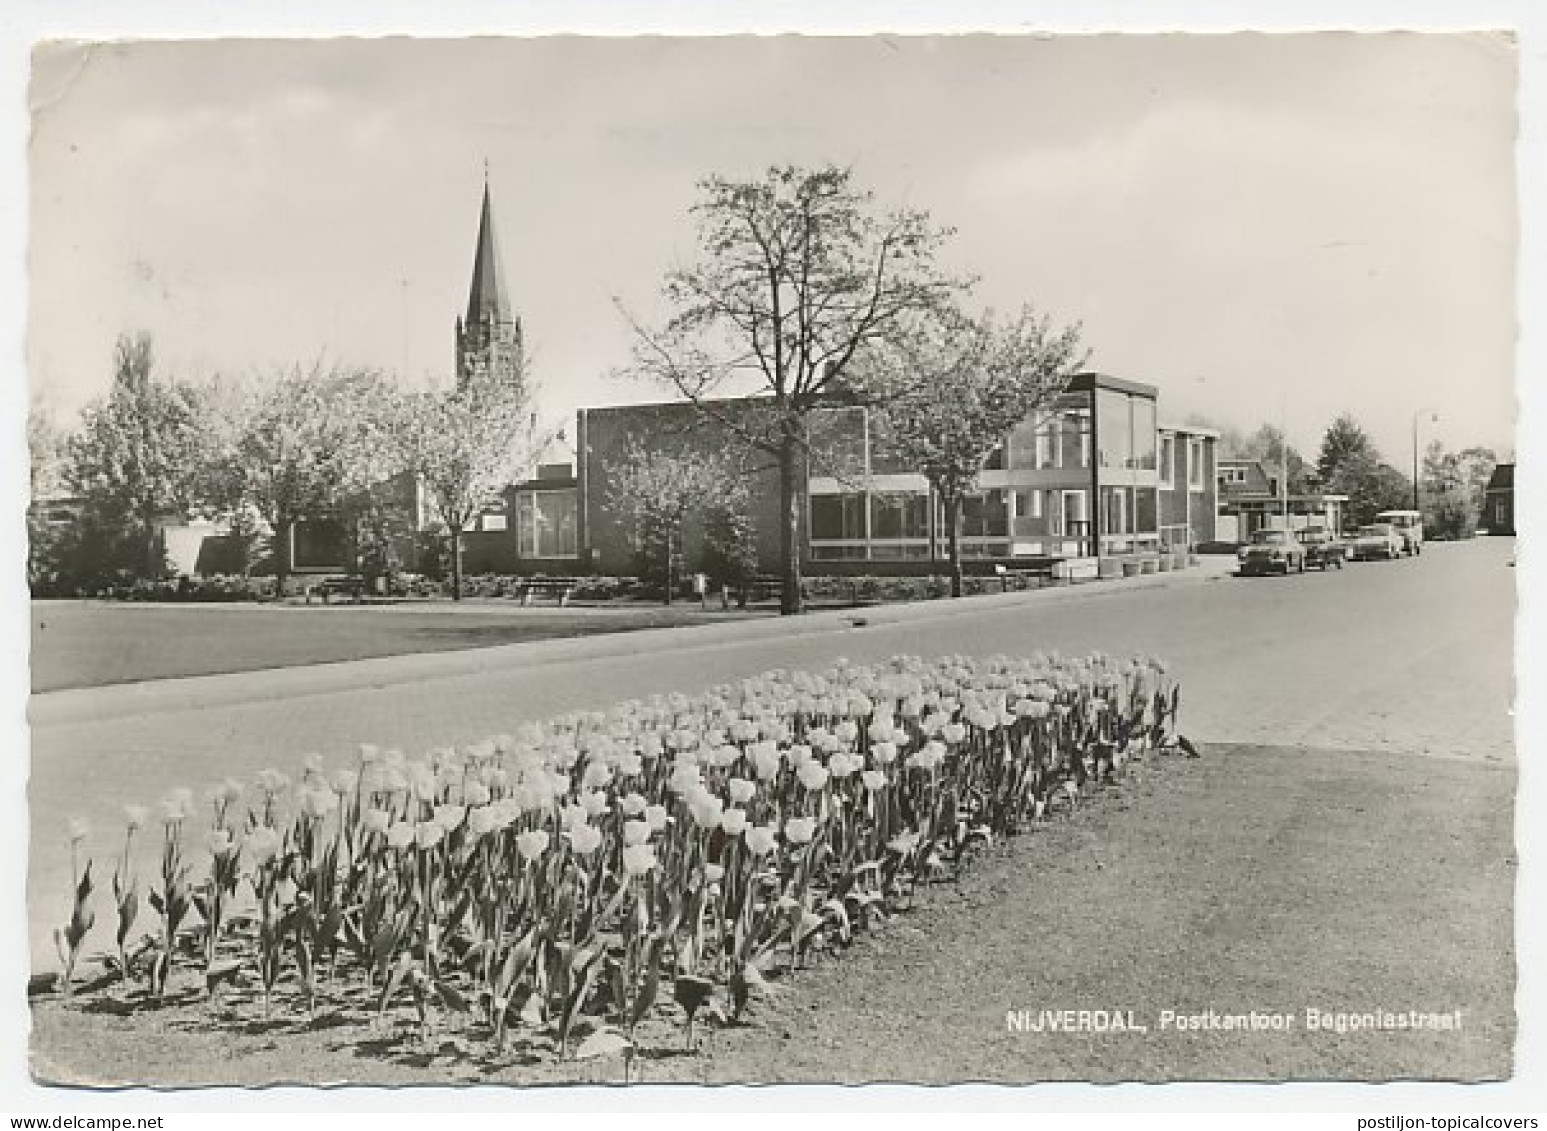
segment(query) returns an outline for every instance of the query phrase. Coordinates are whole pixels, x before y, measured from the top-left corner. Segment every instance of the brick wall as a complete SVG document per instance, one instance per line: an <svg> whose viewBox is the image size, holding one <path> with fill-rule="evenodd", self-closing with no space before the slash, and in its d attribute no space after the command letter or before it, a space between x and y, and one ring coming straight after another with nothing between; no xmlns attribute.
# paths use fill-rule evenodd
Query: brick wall
<svg viewBox="0 0 1547 1131"><path fill-rule="evenodd" d="M699 412L693 405L678 403L582 409L577 426L580 447L580 511L582 558L589 549L589 570L605 574L631 575L637 570L626 527L610 500L614 471L632 440L661 452L698 452L735 455L742 447L732 430ZM758 543L759 571L771 573L779 571L779 477L772 457L756 452L745 455L751 490L751 515ZM697 520L689 520L684 531L685 567L695 569L702 551L702 530ZM716 408L731 419L746 406L757 406L753 401L723 401Z"/></svg>

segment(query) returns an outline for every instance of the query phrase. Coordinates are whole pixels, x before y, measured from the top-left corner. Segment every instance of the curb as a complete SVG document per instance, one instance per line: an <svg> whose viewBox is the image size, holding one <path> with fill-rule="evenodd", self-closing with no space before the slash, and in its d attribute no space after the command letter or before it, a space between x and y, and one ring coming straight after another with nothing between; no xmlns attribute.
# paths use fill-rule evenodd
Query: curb
<svg viewBox="0 0 1547 1131"><path fill-rule="evenodd" d="M825 610L790 618L773 617L742 619L718 624L669 626L590 636L552 639L450 651L407 654L232 673L184 677L40 693L29 696L28 721L33 728L98 722L144 714L166 714L351 691L409 682L422 683L496 671L513 671L671 650L706 649L770 638L834 634L1058 601L1085 601L1215 580L1216 575L1199 566L1183 571L999 594L842 610Z"/></svg>

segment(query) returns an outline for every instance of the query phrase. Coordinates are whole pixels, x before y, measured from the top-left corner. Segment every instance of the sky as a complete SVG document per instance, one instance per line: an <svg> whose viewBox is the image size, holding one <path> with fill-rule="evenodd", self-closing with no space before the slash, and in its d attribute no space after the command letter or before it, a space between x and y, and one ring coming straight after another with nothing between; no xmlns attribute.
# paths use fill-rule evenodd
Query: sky
<svg viewBox="0 0 1547 1131"><path fill-rule="evenodd" d="M1415 416L1424 441L1514 451L1516 51L1500 33L635 38L218 40L41 47L33 53L27 364L32 390L64 420L107 387L116 335L148 330L165 373L258 375L320 357L392 370L414 383L451 374L454 318L465 307L486 165L505 272L550 419L578 408L667 395L623 377L631 340L616 303L652 320L664 272L693 261L695 183L707 174L754 177L770 164L846 164L882 207L908 205L955 229L946 262L981 278L970 302L1008 312L1029 302L1058 322L1080 322L1093 368L1159 386L1163 421L1201 414L1224 425L1285 424L1294 445L1312 455L1332 418L1351 411L1396 466L1409 465Z"/></svg>

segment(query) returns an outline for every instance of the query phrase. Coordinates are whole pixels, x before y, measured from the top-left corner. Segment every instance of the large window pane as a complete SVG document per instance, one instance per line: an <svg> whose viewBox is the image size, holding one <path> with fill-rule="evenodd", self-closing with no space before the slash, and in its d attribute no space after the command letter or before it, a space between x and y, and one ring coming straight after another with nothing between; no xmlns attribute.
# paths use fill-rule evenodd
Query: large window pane
<svg viewBox="0 0 1547 1131"><path fill-rule="evenodd" d="M1139 533L1154 533L1159 529L1157 499L1159 494L1155 488L1137 488L1135 492L1135 516L1134 529Z"/></svg>
<svg viewBox="0 0 1547 1131"><path fill-rule="evenodd" d="M553 491L523 492L517 497L518 555L528 558L563 558L577 556L577 497L574 489Z"/></svg>
<svg viewBox="0 0 1547 1131"><path fill-rule="evenodd" d="M1003 490L991 490L986 492L965 496L962 502L962 524L961 529L963 537L1008 537L1008 500Z"/></svg>
<svg viewBox="0 0 1547 1131"><path fill-rule="evenodd" d="M1091 411L1088 405L1082 404L1077 406L1064 408L1059 417L1056 443L1058 454L1058 466L1067 469L1088 469L1091 465Z"/></svg>
<svg viewBox="0 0 1547 1131"><path fill-rule="evenodd" d="M1155 470L1157 466L1157 427L1155 402L1146 397L1134 396L1130 398L1132 409L1133 450L1132 466L1141 470Z"/></svg>
<svg viewBox="0 0 1547 1131"><path fill-rule="evenodd" d="M1100 450L1100 466L1108 468L1129 468L1133 454L1131 414L1128 395L1105 389L1098 389L1096 394L1097 404L1097 440Z"/></svg>
<svg viewBox="0 0 1547 1131"><path fill-rule="evenodd" d="M922 539L928 537L928 496L920 493L893 493L871 495L871 539Z"/></svg>
<svg viewBox="0 0 1547 1131"><path fill-rule="evenodd" d="M860 492L834 495L812 495L810 502L811 538L815 540L863 540L865 536L864 512L865 498Z"/></svg>

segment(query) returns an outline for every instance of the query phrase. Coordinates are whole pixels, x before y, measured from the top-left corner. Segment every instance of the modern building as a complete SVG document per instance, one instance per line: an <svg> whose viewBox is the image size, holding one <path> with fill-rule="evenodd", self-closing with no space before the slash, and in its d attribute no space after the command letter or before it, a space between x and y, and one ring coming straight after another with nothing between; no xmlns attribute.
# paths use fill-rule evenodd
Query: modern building
<svg viewBox="0 0 1547 1131"><path fill-rule="evenodd" d="M1515 535L1514 475L1515 463L1497 464L1485 489L1483 511L1479 525L1493 535Z"/></svg>
<svg viewBox="0 0 1547 1131"><path fill-rule="evenodd" d="M1222 458L1218 460L1218 539L1227 542L1247 542L1258 529L1288 528L1297 529L1318 524L1340 533L1345 525L1347 495L1316 493L1284 493L1280 478L1281 471L1260 459Z"/></svg>
<svg viewBox="0 0 1547 1131"><path fill-rule="evenodd" d="M1113 561L1212 541L1217 504L1213 463L1216 434L1206 429L1157 425L1155 387L1102 374L1080 373L1048 410L1014 430L991 455L961 510L962 556L983 568L1061 563L1095 573L1100 559ZM864 407L837 404L812 414L801 503L803 568L810 573L928 573L947 554L942 505L926 479L891 450L880 417ZM758 400L719 402L711 415L684 403L584 410L578 420L577 506L581 535L577 563L604 573L630 573L634 568L626 524L609 499L609 469L631 442L669 451L732 449L736 414L757 409ZM776 471L767 459L748 465L761 569L776 571L779 551L779 485ZM701 541L691 522L684 535L685 557L692 560Z"/></svg>

